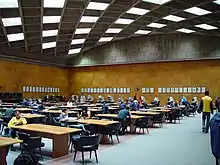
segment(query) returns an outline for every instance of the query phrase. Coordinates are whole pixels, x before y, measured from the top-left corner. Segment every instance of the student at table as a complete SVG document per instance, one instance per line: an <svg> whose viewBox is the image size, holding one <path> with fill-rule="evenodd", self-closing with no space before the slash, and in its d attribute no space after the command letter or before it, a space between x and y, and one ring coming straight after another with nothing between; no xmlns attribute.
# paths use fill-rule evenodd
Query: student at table
<svg viewBox="0 0 220 165"><path fill-rule="evenodd" d="M20 111L15 111L15 117L14 117L10 120L8 124L8 128L10 129L9 132L8 136L14 138L16 137L16 133L15 129L12 128L12 126L24 125L28 123L27 122L25 118L23 117L21 117ZM15 149L12 144L11 149L12 150L14 151Z"/></svg>
<svg viewBox="0 0 220 165"><path fill-rule="evenodd" d="M7 108L5 112L5 116L11 117L15 115L15 109L13 108Z"/></svg>
<svg viewBox="0 0 220 165"><path fill-rule="evenodd" d="M117 120L121 122L122 126L121 131L120 129L120 134L124 135L125 133L125 131L128 125L127 118L129 120L131 116L130 112L129 111L129 107L128 106L125 108L120 110L117 117Z"/></svg>
<svg viewBox="0 0 220 165"><path fill-rule="evenodd" d="M103 114L109 114L110 113L108 108L108 104L107 106L106 102L103 102L102 106L102 110Z"/></svg>
<svg viewBox="0 0 220 165"><path fill-rule="evenodd" d="M86 119L87 118L91 118L91 113L88 109L88 107L82 107L82 111L79 113L78 118L82 118Z"/></svg>
<svg viewBox="0 0 220 165"><path fill-rule="evenodd" d="M63 109L61 115L60 113L59 120L61 121L68 120L69 115L68 117L69 110L67 109Z"/></svg>

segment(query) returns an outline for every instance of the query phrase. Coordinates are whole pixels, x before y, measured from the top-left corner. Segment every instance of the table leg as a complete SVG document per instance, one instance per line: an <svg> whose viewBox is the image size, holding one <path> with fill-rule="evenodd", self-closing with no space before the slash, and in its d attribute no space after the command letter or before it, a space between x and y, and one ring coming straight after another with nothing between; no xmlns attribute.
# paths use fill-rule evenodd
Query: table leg
<svg viewBox="0 0 220 165"><path fill-rule="evenodd" d="M63 156L68 154L68 134L63 134L65 135L54 135L53 138L53 151L52 155L54 159L55 158Z"/></svg>
<svg viewBox="0 0 220 165"><path fill-rule="evenodd" d="M136 133L135 130L135 125L134 127L135 121L136 120L131 120L130 125L130 133L133 133L131 134Z"/></svg>
<svg viewBox="0 0 220 165"><path fill-rule="evenodd" d="M0 165L7 165L6 159L7 153L7 146L3 146L1 147L0 148Z"/></svg>

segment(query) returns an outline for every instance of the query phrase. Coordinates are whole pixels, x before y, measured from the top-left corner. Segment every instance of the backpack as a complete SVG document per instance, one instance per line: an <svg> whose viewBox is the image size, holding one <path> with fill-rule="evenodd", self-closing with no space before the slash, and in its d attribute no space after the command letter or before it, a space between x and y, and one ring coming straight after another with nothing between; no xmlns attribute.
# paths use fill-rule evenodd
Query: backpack
<svg viewBox="0 0 220 165"><path fill-rule="evenodd" d="M13 165L38 165L38 161L37 157L33 154L29 153L21 153L15 160Z"/></svg>

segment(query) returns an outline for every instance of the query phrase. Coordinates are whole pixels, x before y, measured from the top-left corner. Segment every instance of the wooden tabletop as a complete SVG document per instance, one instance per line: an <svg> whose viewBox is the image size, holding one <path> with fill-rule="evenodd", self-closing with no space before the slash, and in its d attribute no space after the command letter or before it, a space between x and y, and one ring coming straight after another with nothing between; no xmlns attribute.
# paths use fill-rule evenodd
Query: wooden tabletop
<svg viewBox="0 0 220 165"><path fill-rule="evenodd" d="M46 113L62 113L62 110L44 110L41 112ZM77 113L79 112L69 111L69 114Z"/></svg>
<svg viewBox="0 0 220 165"><path fill-rule="evenodd" d="M103 109L90 108L88 108L89 111L94 112L101 112L102 110Z"/></svg>
<svg viewBox="0 0 220 165"><path fill-rule="evenodd" d="M142 111L145 112L170 112L172 110L166 109L140 109L141 113Z"/></svg>
<svg viewBox="0 0 220 165"><path fill-rule="evenodd" d="M26 108L16 108L17 111L32 111L34 109Z"/></svg>
<svg viewBox="0 0 220 165"><path fill-rule="evenodd" d="M103 120L88 119L82 119L78 120L79 123L88 124L92 124L96 125L105 126L117 123L120 123L117 121Z"/></svg>
<svg viewBox="0 0 220 165"><path fill-rule="evenodd" d="M130 111L131 114L146 115L156 115L161 113L156 112L152 112L146 111L148 112L136 111Z"/></svg>
<svg viewBox="0 0 220 165"><path fill-rule="evenodd" d="M6 137L0 137L0 147L7 146L13 144L20 143L24 142L22 140L14 139Z"/></svg>
<svg viewBox="0 0 220 165"><path fill-rule="evenodd" d="M35 114L21 114L21 116L27 119L37 118L41 118L46 116L45 115Z"/></svg>
<svg viewBox="0 0 220 165"><path fill-rule="evenodd" d="M95 116L100 117L114 118L117 118L118 115L116 114L98 114ZM136 119L143 118L146 116L132 115L131 114L131 119Z"/></svg>
<svg viewBox="0 0 220 165"><path fill-rule="evenodd" d="M81 104L83 105L78 105L78 107L96 107L96 104Z"/></svg>
<svg viewBox="0 0 220 165"><path fill-rule="evenodd" d="M47 133L57 135L67 134L75 132L78 132L82 130L80 129L72 128L56 126L41 124L29 124L25 125L13 126L13 128L25 130L29 131L38 132Z"/></svg>

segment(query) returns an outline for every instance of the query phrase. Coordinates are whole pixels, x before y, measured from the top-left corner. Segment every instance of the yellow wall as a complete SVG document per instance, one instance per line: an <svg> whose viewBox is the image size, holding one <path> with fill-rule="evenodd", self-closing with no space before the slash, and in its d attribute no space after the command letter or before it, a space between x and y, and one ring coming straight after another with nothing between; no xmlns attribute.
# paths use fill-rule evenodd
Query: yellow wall
<svg viewBox="0 0 220 165"><path fill-rule="evenodd" d="M154 94L143 94L147 100L151 100L157 95L164 104L170 95L172 95L177 99L181 98L181 94L157 94L157 88L162 87L173 87L196 86L205 86L209 90L212 97L220 96L220 84L219 86L220 76L219 72L220 70L220 60L207 60L205 61L199 61L177 62L155 63L136 64L122 65L107 66L85 67L73 68L71 71L70 85L71 89L71 94L75 93L80 95L80 88L95 88L100 87L104 88L111 87L130 87L133 93L129 94L110 94L116 98L120 96L127 98L134 95L135 88L149 87L153 87L156 89ZM189 100L194 96L201 97L203 94L186 94ZM93 94L96 99L99 94ZM103 95L106 96L109 94ZM138 95L142 95L141 93Z"/></svg>
<svg viewBox="0 0 220 165"><path fill-rule="evenodd" d="M22 86L34 86L51 87L55 87L60 88L60 94L68 94L69 80L69 69L65 69L54 67L37 65L33 64L28 64L19 62L15 62L7 61L0 60L0 84L1 88L0 92L21 92L22 90ZM45 96L46 93L23 93L23 97L41 97Z"/></svg>

